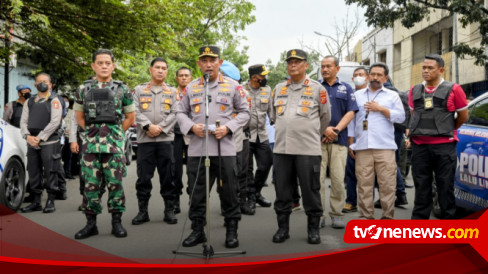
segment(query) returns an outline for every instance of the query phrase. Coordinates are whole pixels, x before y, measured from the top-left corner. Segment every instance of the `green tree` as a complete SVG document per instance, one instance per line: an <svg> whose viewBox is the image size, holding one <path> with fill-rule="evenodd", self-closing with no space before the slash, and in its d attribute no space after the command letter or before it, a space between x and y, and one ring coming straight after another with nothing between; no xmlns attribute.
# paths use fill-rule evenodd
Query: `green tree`
<svg viewBox="0 0 488 274"><path fill-rule="evenodd" d="M452 48L461 59L466 55L475 57L475 64L484 66L487 59L485 52L485 47L488 46L488 9L484 7L483 1L469 0L367 0L346 0L347 5L356 4L367 9L365 15L368 26L383 27L392 27L396 20L400 20L401 24L409 29L417 23L428 17L431 9L441 9L449 11L451 14L457 13L463 28L471 24L479 24L479 31L481 35L481 42L479 47L474 46L470 46L466 43L459 43Z"/></svg>
<svg viewBox="0 0 488 274"><path fill-rule="evenodd" d="M97 48L107 48L112 49L117 60L117 68L115 77L132 85L147 78L148 61L157 56L165 57L170 64L187 64L196 71L196 58L199 47L205 44L218 44L222 42L235 40L236 33L255 20L252 12L255 7L249 1L243 0L132 0L91 0L2 0L0 4L0 34L8 38L12 36L20 43L15 43L9 48L0 48L0 57L4 58L14 51L21 58L27 58L40 66L39 70L45 71L51 74L57 86L67 85L74 87L91 74L91 55ZM245 55L245 51L238 54Z"/></svg>

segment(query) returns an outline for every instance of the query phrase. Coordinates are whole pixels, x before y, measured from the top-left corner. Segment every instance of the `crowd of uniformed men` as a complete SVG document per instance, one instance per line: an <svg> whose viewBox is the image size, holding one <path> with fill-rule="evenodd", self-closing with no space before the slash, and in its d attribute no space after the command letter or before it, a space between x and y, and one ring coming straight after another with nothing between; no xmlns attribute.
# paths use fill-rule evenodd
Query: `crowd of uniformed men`
<svg viewBox="0 0 488 274"><path fill-rule="evenodd" d="M125 209L125 198L122 180L126 173L126 161L124 151L124 133L135 121L137 125L137 195L139 212L132 220L133 226L149 222L148 205L151 196L153 171L159 171L160 193L164 200L164 222L176 224L183 187L183 163L187 165L187 192L190 198L189 213L192 232L182 243L187 247L206 242L206 168L210 171L208 184L216 183L226 227L225 247L232 248L239 246L237 231L241 214L254 215L257 203L264 208L273 205L261 193L273 164L272 180L276 193L274 207L277 217L278 229L272 238L272 242L283 242L289 238L289 224L299 185L307 220L308 242L315 245L321 242L319 228L325 226L325 180L328 169L330 177L330 207L331 227L344 228L344 213L360 210L360 218L374 219L374 207L383 208L382 219L393 219L395 206L406 204L404 179L398 167L400 146L413 144L412 171L416 192L412 218L428 219L432 205L432 180L435 175L442 214L447 218L454 218L453 172L456 165L455 146L457 139L455 130L467 120L466 97L460 86L443 80L444 62L441 56L434 54L426 56L422 69L424 82L413 87L403 101L388 80L388 68L383 62L355 69L353 77L354 88L338 78L339 60L333 56L326 56L321 62L322 83L311 79L305 74L308 68L307 53L299 49L289 50L286 55L288 77L272 89L266 84L268 71L263 64L249 66L249 81L241 86L239 73L234 66L220 58L220 49L215 46L200 47L197 64L203 76L192 80L192 71L184 66L176 71L177 89L166 84L168 64L162 57L154 58L149 65L150 81L136 86L132 92L123 82L112 79L112 73L115 68L114 56L110 50L101 49L94 52L91 66L95 74L77 88L72 110L68 111L67 102L53 91L50 76L43 72L36 76L37 95L30 97L30 86L17 85L19 99L5 106L4 119L19 128L28 144L28 166L31 204L21 209L22 212L41 211L50 213L55 211L54 199L66 199L61 153L64 136L68 137L65 146L80 156L80 192L83 198L80 208L86 216L86 225L74 235L77 240L98 234L96 218L102 211L100 201L106 187L108 191L107 209L112 215L112 233L117 237L126 237L127 233L121 223L121 216ZM266 124L268 119L275 131L274 140L269 140ZM45 207L41 207L41 195L45 188L48 196ZM379 199L375 207L373 198L375 183L378 187ZM62 118L70 121L63 135ZM410 113L413 119L408 128L408 121ZM254 172L254 158L257 166Z"/></svg>

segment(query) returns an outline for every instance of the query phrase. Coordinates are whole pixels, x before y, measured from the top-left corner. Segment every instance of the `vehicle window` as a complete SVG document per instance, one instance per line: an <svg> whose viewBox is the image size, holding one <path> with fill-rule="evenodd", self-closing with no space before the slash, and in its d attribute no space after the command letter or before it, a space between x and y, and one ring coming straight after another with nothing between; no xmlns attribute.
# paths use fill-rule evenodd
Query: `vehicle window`
<svg viewBox="0 0 488 274"><path fill-rule="evenodd" d="M340 80L347 83L353 88L355 87L353 80L352 82L353 73L356 68L357 67L350 67L344 66L346 67L341 67L337 75L337 78L338 76Z"/></svg>
<svg viewBox="0 0 488 274"><path fill-rule="evenodd" d="M475 104L470 107L469 112L469 119L467 123L469 124L483 126L488 126L488 98L486 98Z"/></svg>

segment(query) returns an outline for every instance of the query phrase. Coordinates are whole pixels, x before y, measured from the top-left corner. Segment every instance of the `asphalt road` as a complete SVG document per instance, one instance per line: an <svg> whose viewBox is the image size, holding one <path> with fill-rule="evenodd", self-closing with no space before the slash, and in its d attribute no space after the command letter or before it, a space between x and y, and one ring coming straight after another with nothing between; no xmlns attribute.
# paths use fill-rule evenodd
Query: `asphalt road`
<svg viewBox="0 0 488 274"><path fill-rule="evenodd" d="M103 198L103 213L98 216L98 227L100 234L78 242L114 255L126 258L159 259L175 259L203 258L199 255L174 255L172 251L178 249L184 251L194 251L200 254L203 250L201 245L189 248L181 247L181 241L189 235L191 223L187 217L188 209L188 195L184 194L181 198L182 213L178 214L178 224L172 225L163 222L163 214L164 204L159 192L158 176L156 172L153 182L153 195L149 204L149 213L151 221L141 225L132 225L131 220L138 212L135 184L136 178L136 164L135 160L128 168L128 176L123 180L125 190L127 211L122 216L124 226L128 232L128 238L115 238L111 233L111 218L106 209L106 194ZM226 255L225 257L238 258L250 261L260 260L273 257L283 258L300 256L304 253L311 254L325 253L338 250L355 248L362 246L347 244L343 242L344 229L332 229L329 217L325 228L320 229L322 243L317 245L311 245L307 243L306 217L304 209L293 212L290 219L290 238L284 243L277 244L272 242L272 237L277 229L276 214L272 208L264 208L257 206L256 214L252 216L243 215L238 231L240 246L235 250L243 250L247 253L243 255ZM56 213L46 214L40 212L26 213L21 215L37 223L74 241L74 234L86 224L85 216L77 209L81 202L81 197L78 191L79 179L67 181L68 199L63 201L56 201ZM211 199L210 243L216 252L234 250L224 248L225 230L223 218L220 214L219 198L213 188ZM414 189L407 189L408 204L402 208L395 208L395 219L410 219L413 202ZM271 183L261 191L265 197L272 201L275 199L275 190ZM345 220L358 219L359 213L346 213ZM381 218L381 210L377 208L375 214L376 218ZM47 196L44 192L42 199L43 205ZM412 184L412 178L408 176L406 180ZM325 184L330 185L329 178ZM183 181L186 182L186 174ZM327 213L329 209L327 204Z"/></svg>

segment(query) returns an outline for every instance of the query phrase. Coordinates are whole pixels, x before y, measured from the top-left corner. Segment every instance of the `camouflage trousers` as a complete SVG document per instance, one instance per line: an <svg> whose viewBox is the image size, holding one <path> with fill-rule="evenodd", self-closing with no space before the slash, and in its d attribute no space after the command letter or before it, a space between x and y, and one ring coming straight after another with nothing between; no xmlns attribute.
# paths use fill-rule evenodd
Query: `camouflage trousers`
<svg viewBox="0 0 488 274"><path fill-rule="evenodd" d="M125 177L127 172L125 162L125 156L122 154L96 153L84 153L81 162L81 176L83 176L85 183L82 208L85 214L100 214L101 212L100 200L101 196L101 183L103 178L109 191L107 204L109 213L125 212L125 197L122 182L122 178Z"/></svg>

